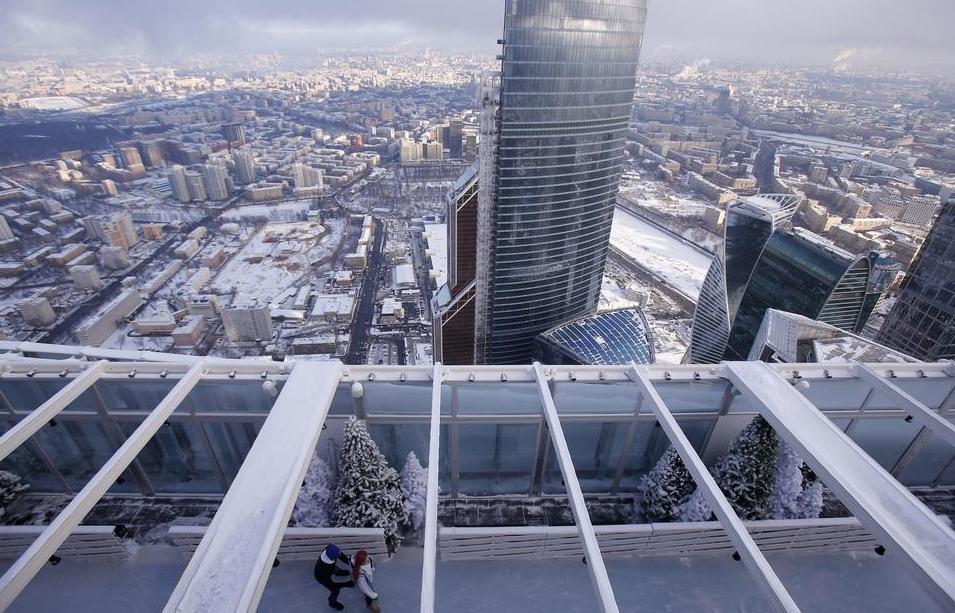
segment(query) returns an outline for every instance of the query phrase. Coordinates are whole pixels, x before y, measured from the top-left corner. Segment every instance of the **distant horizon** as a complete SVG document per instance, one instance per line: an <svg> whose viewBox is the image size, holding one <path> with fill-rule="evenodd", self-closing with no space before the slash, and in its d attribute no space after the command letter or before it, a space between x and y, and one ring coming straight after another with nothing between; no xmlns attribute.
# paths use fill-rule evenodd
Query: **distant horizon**
<svg viewBox="0 0 955 613"><path fill-rule="evenodd" d="M118 53L156 58L212 54L255 55L278 53L288 57L309 57L319 49L358 52L368 49L431 49L437 51L494 53L503 25L504 0L476 3L470 0L367 0L360 6L328 0L275 0L267 4L246 0L167 1L157 5L131 5L120 0L87 0L80 9L68 0L9 0L0 18L0 58L12 54L50 53L59 56L93 57ZM955 77L955 40L948 27L955 22L955 3L950 0L914 0L904 6L893 0L808 0L798 3L775 3L762 0L725 0L716 4L703 0L650 0L643 60L650 63L708 58L719 63L798 66L849 65L932 72Z"/></svg>

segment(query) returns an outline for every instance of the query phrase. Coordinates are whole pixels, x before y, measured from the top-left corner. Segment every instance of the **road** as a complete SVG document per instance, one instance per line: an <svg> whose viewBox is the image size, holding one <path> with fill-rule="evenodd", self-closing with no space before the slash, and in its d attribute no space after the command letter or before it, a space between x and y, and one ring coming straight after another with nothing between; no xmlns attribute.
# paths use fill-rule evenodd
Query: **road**
<svg viewBox="0 0 955 613"><path fill-rule="evenodd" d="M386 232L385 225L378 219L373 219L375 234L372 250L368 259L368 266L365 272L359 294L358 303L352 325L350 344L345 359L345 363L355 365L364 364L367 356L367 342L374 315L375 299L378 291L380 278L386 268L382 252Z"/></svg>

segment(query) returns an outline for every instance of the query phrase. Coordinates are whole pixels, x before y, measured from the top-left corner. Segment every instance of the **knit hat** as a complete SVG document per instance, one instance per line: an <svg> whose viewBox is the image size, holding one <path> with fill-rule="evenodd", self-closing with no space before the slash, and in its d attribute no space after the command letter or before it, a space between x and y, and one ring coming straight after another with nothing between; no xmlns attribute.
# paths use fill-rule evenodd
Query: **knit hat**
<svg viewBox="0 0 955 613"><path fill-rule="evenodd" d="M340 556L341 552L340 548L336 545L330 544L325 548L324 553L333 561Z"/></svg>

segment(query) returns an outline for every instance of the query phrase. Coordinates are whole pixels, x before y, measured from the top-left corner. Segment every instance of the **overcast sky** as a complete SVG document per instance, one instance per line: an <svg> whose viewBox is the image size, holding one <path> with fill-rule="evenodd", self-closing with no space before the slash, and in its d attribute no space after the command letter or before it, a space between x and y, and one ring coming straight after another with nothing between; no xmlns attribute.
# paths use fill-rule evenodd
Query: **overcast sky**
<svg viewBox="0 0 955 613"><path fill-rule="evenodd" d="M395 46L491 50L502 28L504 0L1 0L0 5L0 54L35 51L88 54L122 52L169 55L211 52L313 54L319 49L386 47ZM651 0L643 55L646 60L689 58L766 63L817 64L832 62L840 53L859 63L924 67L955 74L955 0Z"/></svg>

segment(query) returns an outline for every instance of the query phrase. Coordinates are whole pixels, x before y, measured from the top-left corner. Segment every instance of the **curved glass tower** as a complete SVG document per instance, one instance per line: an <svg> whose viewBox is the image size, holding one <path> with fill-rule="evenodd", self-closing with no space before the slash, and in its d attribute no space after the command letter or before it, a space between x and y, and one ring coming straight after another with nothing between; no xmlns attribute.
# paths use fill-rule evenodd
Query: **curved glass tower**
<svg viewBox="0 0 955 613"><path fill-rule="evenodd" d="M499 104L497 109L493 204L487 220L489 230L478 277L486 286L478 289L476 357L482 363L527 363L532 357L534 336L559 323L596 310L609 241L614 206L624 159L625 137L631 115L637 66L646 13L646 0L507 0Z"/></svg>

